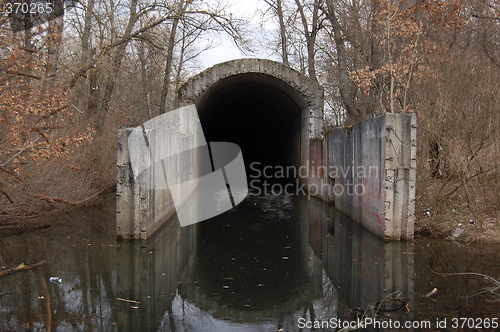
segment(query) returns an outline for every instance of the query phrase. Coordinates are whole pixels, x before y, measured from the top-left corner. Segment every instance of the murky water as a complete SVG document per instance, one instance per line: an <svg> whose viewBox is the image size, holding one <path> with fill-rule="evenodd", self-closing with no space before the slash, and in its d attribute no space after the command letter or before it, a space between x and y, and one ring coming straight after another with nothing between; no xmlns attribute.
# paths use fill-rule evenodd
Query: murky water
<svg viewBox="0 0 500 332"><path fill-rule="evenodd" d="M0 265L11 268L21 263L48 262L43 267L0 278L0 331L311 331L334 331L338 320L351 322L357 317L373 317L374 313L370 308L378 304L378 319L401 321L430 321L433 329L446 318L448 329L453 331L452 318L500 318L500 289L494 289L494 282L478 275L464 274L443 275L438 273L474 272L500 279L500 246L482 245L462 246L457 242L422 239L412 242L385 243L321 201L286 196L272 197L252 196L232 211L197 225L180 228L175 219L146 242L116 242L113 234L114 210L112 201L104 202L102 206L59 215L51 218L52 228L18 236L0 237ZM310 322L329 323L321 328L309 328ZM61 284L49 282L51 276L61 277ZM435 288L437 292L433 297L422 297Z"/></svg>

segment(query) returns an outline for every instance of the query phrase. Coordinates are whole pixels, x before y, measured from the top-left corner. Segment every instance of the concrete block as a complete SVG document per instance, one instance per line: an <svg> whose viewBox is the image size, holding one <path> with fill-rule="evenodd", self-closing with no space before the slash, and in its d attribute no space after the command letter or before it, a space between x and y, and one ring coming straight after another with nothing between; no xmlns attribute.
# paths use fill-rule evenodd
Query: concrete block
<svg viewBox="0 0 500 332"><path fill-rule="evenodd" d="M413 239L415 202L416 166L416 115L404 114L386 114L377 118L367 119L352 127L344 128L336 128L325 134L327 145L324 158L325 164L339 170L337 177L331 180L337 185L341 185L346 189L350 186L361 186L365 189L362 194L345 190L335 194L335 207L345 213L380 237L388 240Z"/></svg>

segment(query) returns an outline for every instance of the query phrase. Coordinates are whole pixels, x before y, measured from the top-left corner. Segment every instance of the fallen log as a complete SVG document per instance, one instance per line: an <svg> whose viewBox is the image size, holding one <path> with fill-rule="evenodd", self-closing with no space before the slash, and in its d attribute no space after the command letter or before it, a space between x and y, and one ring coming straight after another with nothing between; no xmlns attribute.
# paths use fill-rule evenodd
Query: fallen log
<svg viewBox="0 0 500 332"><path fill-rule="evenodd" d="M0 277L14 274L15 273L33 269L40 267L46 264L47 263L44 259L43 261L36 263L27 265L23 263L19 264L17 267L0 271Z"/></svg>

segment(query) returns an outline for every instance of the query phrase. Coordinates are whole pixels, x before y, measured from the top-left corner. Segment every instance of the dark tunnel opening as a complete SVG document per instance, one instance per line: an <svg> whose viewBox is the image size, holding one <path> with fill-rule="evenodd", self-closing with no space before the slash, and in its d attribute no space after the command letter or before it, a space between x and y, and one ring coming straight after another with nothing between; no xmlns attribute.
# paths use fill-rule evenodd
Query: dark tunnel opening
<svg viewBox="0 0 500 332"><path fill-rule="evenodd" d="M223 141L237 143L241 148L246 167L247 177L255 177L260 174L255 169L261 170L268 165L274 169L278 166L300 166L302 127L301 129L302 110L307 109L307 103L298 91L283 81L268 75L256 73L246 73L232 76L224 79L211 86L198 100L197 106L201 122L207 142Z"/></svg>
<svg viewBox="0 0 500 332"><path fill-rule="evenodd" d="M249 317L278 308L287 308L304 299L304 294L310 294L307 268L308 261L302 251L298 202L279 190L286 187L288 192L292 192L307 178L299 178L293 170L289 176L278 178L273 170L263 174L264 167L272 170L298 168L306 164L309 158L309 142L311 126L310 112L314 111L315 93L320 90L305 77L277 63L260 60L242 60L219 65L197 76L185 87L185 99L196 104L206 142L229 142L237 144L241 149L248 179L248 197L233 209L200 224L197 233L196 280L210 274L210 280L196 286L201 299L200 304L210 310L216 308L224 311L245 310Z"/></svg>

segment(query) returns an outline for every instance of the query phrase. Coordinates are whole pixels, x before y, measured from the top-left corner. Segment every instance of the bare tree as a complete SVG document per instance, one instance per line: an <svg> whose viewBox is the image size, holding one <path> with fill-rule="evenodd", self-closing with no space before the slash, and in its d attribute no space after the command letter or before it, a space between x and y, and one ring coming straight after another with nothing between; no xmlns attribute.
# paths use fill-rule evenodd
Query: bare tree
<svg viewBox="0 0 500 332"><path fill-rule="evenodd" d="M338 72L338 78L339 92L346 110L347 117L346 122L351 124L360 120L361 116L361 112L356 104L356 95L357 89L355 85L349 77L349 70L350 72L348 53L346 49L346 42L341 23L336 12L336 7L333 0L325 0L326 8L323 8L327 18L330 21L332 30L333 38L335 44L337 68Z"/></svg>
<svg viewBox="0 0 500 332"><path fill-rule="evenodd" d="M168 93L170 88L171 80L170 76L171 76L174 49L176 42L176 37L177 29L179 22L183 16L187 8L192 1L180 0L176 5L174 12L174 16L169 33L169 38L166 51L167 51L167 55L165 65L164 76L161 94L159 114L162 114L166 112L167 108Z"/></svg>
<svg viewBox="0 0 500 332"><path fill-rule="evenodd" d="M308 22L308 18L304 10L304 6L299 0L295 0L296 6L297 4L297 9L300 15L302 25L303 33L305 37L307 48L307 60L308 76L314 81L318 82L315 65L316 43L316 39L320 28L319 17L319 12L320 0L314 0L312 4L312 12L311 23Z"/></svg>

